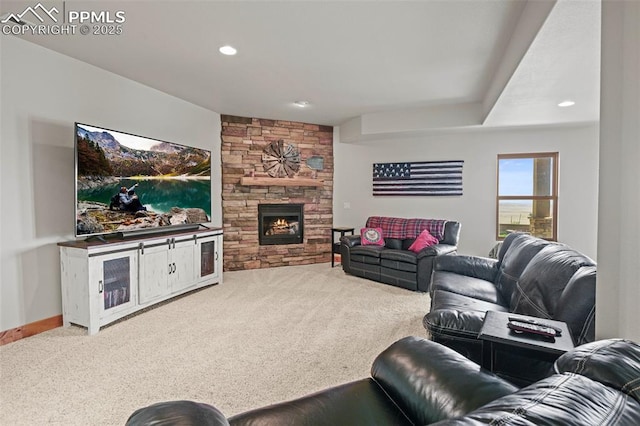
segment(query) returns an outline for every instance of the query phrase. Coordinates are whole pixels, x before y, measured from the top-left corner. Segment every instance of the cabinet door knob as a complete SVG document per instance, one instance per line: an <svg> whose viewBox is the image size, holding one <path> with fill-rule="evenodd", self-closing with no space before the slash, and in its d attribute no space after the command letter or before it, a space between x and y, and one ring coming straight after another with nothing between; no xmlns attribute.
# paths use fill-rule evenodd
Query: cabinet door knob
<svg viewBox="0 0 640 426"><path fill-rule="evenodd" d="M104 286L103 285L103 281L101 280L99 280L99 285L98 287L100 295L102 293L103 293Z"/></svg>

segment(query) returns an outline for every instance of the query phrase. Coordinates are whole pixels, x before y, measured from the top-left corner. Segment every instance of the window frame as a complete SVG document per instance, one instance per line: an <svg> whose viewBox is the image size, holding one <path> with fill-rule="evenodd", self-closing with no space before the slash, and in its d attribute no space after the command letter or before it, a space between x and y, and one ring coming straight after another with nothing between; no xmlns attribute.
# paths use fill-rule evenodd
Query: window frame
<svg viewBox="0 0 640 426"><path fill-rule="evenodd" d="M541 152L537 153L498 154L496 166L496 223L495 232L497 241L501 241L505 238L500 236L500 201L511 200L517 201L518 200L530 201L543 200L549 200L552 204L552 215L553 219L552 238L543 238L550 241L557 241L558 225L558 172L559 168L558 164L559 156L559 152ZM547 196L535 195L526 196L516 195L500 196L500 161L508 159L535 159L538 158L552 158L552 175L551 190L552 194Z"/></svg>

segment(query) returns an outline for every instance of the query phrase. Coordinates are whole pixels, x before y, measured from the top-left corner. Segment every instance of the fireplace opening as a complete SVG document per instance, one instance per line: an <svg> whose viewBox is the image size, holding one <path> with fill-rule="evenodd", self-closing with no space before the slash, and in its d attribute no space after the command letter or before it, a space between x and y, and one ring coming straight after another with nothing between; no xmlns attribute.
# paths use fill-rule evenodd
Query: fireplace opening
<svg viewBox="0 0 640 426"><path fill-rule="evenodd" d="M304 204L258 204L259 244L264 245L298 244L303 242L303 230L304 226L303 208Z"/></svg>

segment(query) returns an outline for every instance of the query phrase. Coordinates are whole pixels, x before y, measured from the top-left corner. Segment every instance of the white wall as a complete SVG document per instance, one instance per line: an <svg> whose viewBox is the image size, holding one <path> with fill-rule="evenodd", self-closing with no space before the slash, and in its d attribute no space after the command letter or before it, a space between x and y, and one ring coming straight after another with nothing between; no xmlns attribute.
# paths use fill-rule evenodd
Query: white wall
<svg viewBox="0 0 640 426"><path fill-rule="evenodd" d="M595 259L597 243L598 130L596 124L577 127L477 130L435 133L420 137L360 143L340 143L339 131L335 132L334 151L334 225L362 227L369 215L452 219L461 222L462 228L459 249L459 253L486 256L495 243L497 154L539 152L559 152L559 199L558 236L559 240ZM463 197L372 197L372 164L378 162L411 161L431 161L436 160L464 160L463 175ZM349 203L351 208L344 208L344 203Z"/></svg>
<svg viewBox="0 0 640 426"><path fill-rule="evenodd" d="M0 183L1 187L0 226L1 259L0 276L0 332L61 314L60 270L57 242L74 238L74 122L78 121L177 143L190 144L212 150L212 224L221 227L221 168L219 155L220 145L220 115L124 78L16 38L2 36L0 84L1 104Z"/></svg>
<svg viewBox="0 0 640 426"><path fill-rule="evenodd" d="M598 239L598 273L596 319L596 338L623 337L640 342L640 324L637 313L640 300L640 106L640 30L640 2L604 1L602 7L601 124L601 137L600 158L601 164Z"/></svg>

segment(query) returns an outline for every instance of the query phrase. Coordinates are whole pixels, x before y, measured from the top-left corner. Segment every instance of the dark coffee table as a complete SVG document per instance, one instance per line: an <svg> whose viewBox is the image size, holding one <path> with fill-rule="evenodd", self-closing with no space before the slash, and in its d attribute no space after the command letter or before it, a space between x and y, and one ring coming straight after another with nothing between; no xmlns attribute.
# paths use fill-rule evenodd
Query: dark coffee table
<svg viewBox="0 0 640 426"><path fill-rule="evenodd" d="M553 361L566 352L574 348L574 343L570 331L568 330L567 323L505 312L489 311L486 314L483 325L479 333L478 338L489 343L489 352L488 361L483 354L482 366L494 372L495 349L497 345L503 345L522 348L535 352L541 358L549 361ZM529 319L556 327L561 328L561 336L556 336L553 341L529 334L517 333L507 327L507 323L512 319L516 320L521 319L525 320Z"/></svg>

